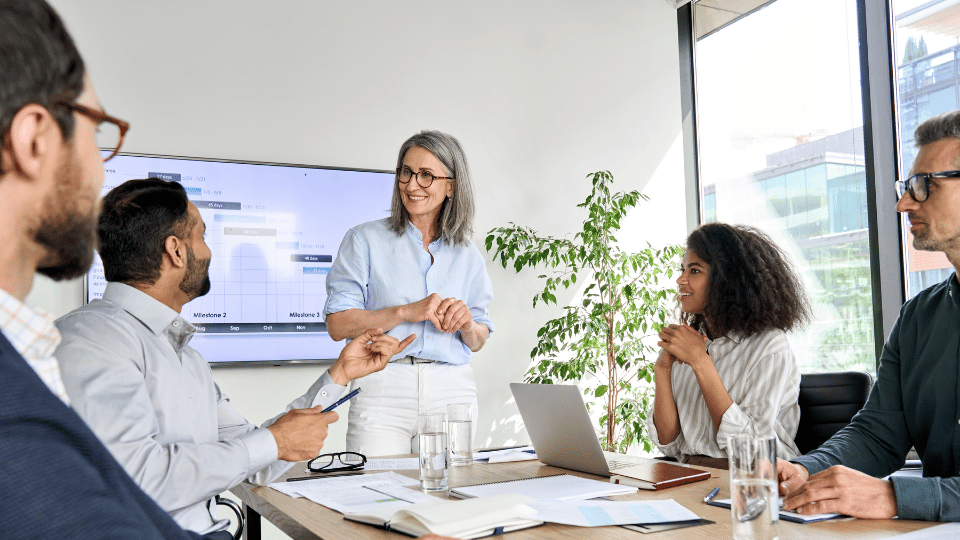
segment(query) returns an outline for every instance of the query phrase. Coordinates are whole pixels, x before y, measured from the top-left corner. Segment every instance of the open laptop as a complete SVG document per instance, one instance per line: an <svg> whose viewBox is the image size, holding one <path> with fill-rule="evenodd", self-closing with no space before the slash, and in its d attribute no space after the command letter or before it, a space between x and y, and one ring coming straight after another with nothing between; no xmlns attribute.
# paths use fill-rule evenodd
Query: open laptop
<svg viewBox="0 0 960 540"><path fill-rule="evenodd" d="M545 464L609 477L613 474L618 474L633 466L650 463L650 459L603 451L578 387L571 385L531 384L511 383L510 387L539 460Z"/></svg>

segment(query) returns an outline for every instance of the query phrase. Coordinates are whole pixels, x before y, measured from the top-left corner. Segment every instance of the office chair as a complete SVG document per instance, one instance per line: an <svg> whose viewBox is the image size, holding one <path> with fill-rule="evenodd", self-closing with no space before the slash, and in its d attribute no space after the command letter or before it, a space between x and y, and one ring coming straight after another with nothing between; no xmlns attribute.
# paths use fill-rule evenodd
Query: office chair
<svg viewBox="0 0 960 540"><path fill-rule="evenodd" d="M818 447L850 422L852 418L865 404L872 386L872 377L868 374L860 372L839 372L832 373L802 374L799 393L800 419L795 441L801 453L804 454Z"/></svg>
<svg viewBox="0 0 960 540"><path fill-rule="evenodd" d="M238 526L237 530L233 535L233 540L240 540L243 536L244 527L245 521L244 514L240 506L235 501L217 495L215 498L216 505L221 506L225 506L231 510L236 514Z"/></svg>

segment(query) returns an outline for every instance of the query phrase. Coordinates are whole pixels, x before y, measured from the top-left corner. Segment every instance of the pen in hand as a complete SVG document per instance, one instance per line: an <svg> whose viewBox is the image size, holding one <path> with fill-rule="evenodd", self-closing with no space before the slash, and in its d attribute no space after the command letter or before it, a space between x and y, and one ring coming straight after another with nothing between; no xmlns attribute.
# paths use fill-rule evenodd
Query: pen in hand
<svg viewBox="0 0 960 540"><path fill-rule="evenodd" d="M708 503L713 500L714 496L715 498L719 492L720 487L717 487L712 490L705 496L703 501L704 503Z"/></svg>
<svg viewBox="0 0 960 540"><path fill-rule="evenodd" d="M324 413L332 411L340 405L348 401L354 397L360 392L361 388L357 388L336 402L322 410L323 414Z"/></svg>

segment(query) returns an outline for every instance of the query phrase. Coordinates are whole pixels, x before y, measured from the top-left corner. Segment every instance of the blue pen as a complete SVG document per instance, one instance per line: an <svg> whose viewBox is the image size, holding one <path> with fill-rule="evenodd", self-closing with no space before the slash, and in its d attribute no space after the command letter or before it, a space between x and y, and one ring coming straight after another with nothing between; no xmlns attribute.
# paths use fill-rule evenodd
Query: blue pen
<svg viewBox="0 0 960 540"><path fill-rule="evenodd" d="M354 397L360 392L361 388L357 388L336 402L321 411L324 413L332 411L340 405L348 401Z"/></svg>
<svg viewBox="0 0 960 540"><path fill-rule="evenodd" d="M713 499L719 492L719 487L717 487L710 491L709 493L704 499L704 503L708 503L713 500Z"/></svg>

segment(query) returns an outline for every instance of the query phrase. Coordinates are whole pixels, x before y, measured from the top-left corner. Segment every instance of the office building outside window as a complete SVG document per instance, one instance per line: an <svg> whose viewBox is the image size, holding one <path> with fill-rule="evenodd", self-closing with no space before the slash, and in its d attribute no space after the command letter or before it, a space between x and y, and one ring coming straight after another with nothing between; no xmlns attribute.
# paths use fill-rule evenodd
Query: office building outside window
<svg viewBox="0 0 960 540"><path fill-rule="evenodd" d="M752 225L766 232L784 249L803 276L815 315L807 328L789 338L803 372L850 370L874 372L876 364L872 304L858 38L855 0L778 0L768 3L756 2L759 8L711 28L701 22L711 18L712 3L694 3L696 102L701 221Z"/></svg>
<svg viewBox="0 0 960 540"><path fill-rule="evenodd" d="M960 5L954 0L894 0L893 5L897 70L898 111L900 128L901 160L901 178L907 177L917 152L914 139L914 131L919 124L930 117L960 108L960 21ZM918 251L913 248L909 226L903 226L904 236L903 242L907 273L906 296L911 298L927 287L943 281L953 273L954 269L943 253Z"/></svg>

